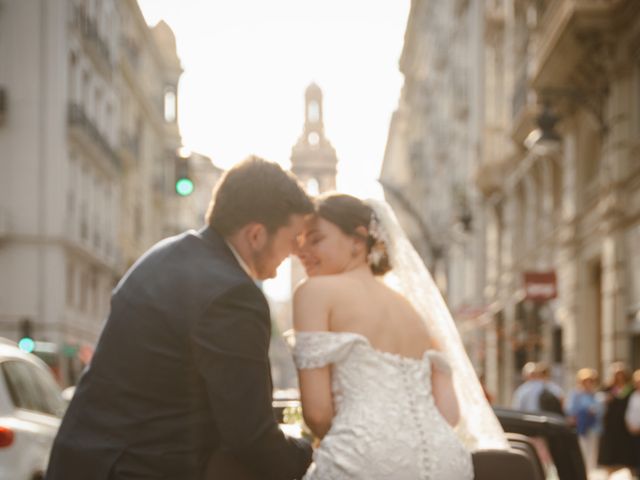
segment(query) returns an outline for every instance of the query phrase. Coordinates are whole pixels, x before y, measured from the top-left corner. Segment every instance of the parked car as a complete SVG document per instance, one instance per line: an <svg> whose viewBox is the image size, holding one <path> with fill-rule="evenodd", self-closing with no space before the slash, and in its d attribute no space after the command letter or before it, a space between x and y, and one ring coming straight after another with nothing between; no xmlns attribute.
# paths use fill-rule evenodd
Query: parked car
<svg viewBox="0 0 640 480"><path fill-rule="evenodd" d="M495 407L494 410L513 447L527 449L523 444L527 442L535 448L535 453L540 458L535 463L539 466L544 466L544 472L548 478L557 478L561 480L587 480L587 473L575 429L561 416L554 414L538 414L503 408Z"/></svg>
<svg viewBox="0 0 640 480"><path fill-rule="evenodd" d="M43 478L52 444L67 404L62 398L61 391L48 367L34 355L21 351L14 342L0 337L0 480L37 480Z"/></svg>

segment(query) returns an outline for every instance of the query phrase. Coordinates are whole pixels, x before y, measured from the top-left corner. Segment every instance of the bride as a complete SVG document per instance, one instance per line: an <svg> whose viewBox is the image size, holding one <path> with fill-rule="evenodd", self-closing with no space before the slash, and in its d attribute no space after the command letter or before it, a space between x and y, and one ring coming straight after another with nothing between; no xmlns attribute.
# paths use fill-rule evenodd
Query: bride
<svg viewBox="0 0 640 480"><path fill-rule="evenodd" d="M305 475L305 480L369 479L452 479L469 480L474 477L470 451L480 448L506 448L504 435L484 396L447 308L429 273L401 229L387 203L374 201L364 202L349 195L330 193L317 198L316 213L307 226L298 254L309 277L296 289L293 306L295 338L294 357L299 374L301 400L305 422L321 442L314 454L314 462Z"/></svg>

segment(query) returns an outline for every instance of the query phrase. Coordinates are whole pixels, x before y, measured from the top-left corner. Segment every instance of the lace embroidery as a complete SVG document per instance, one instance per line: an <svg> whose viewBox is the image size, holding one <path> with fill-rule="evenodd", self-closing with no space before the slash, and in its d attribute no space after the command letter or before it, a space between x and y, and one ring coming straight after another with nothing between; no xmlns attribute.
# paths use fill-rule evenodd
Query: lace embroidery
<svg viewBox="0 0 640 480"><path fill-rule="evenodd" d="M460 480L472 480L473 472L470 454L438 411L431 392L431 368L451 370L445 356L430 349L420 358L411 358L374 349L364 335L348 332L297 332L295 336L294 359L299 368L316 368L332 364L332 391L336 413L331 428L314 455L314 463L305 475L304 480L417 480L432 480L450 478Z"/></svg>
<svg viewBox="0 0 640 480"><path fill-rule="evenodd" d="M433 350L428 350L427 355L431 361L432 367L448 375L452 375L452 371L451 366L445 354L441 352Z"/></svg>
<svg viewBox="0 0 640 480"><path fill-rule="evenodd" d="M320 368L332 363L336 363L346 356L356 341L364 341L358 338L356 334L348 334L336 335L337 332L296 332L293 350L294 361L298 369L307 369Z"/></svg>

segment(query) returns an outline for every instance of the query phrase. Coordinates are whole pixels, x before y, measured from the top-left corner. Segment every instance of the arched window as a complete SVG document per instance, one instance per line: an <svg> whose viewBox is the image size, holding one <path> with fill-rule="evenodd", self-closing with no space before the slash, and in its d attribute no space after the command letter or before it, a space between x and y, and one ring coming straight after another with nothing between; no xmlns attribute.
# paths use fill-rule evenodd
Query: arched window
<svg viewBox="0 0 640 480"><path fill-rule="evenodd" d="M320 193L320 189L318 180L314 178L309 178L306 183L306 190L309 195L314 196L319 194Z"/></svg>
<svg viewBox="0 0 640 480"><path fill-rule="evenodd" d="M166 87L164 94L164 116L165 122L170 123L174 123L177 118L177 98L175 88L171 87Z"/></svg>
<svg viewBox="0 0 640 480"><path fill-rule="evenodd" d="M314 101L309 102L308 107L308 120L313 123L318 122L320 119L320 110L318 102L314 100Z"/></svg>

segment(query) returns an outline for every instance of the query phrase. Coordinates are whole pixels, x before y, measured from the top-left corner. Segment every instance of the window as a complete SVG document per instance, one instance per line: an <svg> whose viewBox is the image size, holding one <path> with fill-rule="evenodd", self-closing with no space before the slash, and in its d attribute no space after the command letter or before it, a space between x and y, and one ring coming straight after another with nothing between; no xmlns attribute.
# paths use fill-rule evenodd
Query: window
<svg viewBox="0 0 640 480"><path fill-rule="evenodd" d="M96 267L92 267L89 277L90 279L90 284L89 288L90 288L91 313L95 313L99 311L99 302L98 279L98 275Z"/></svg>
<svg viewBox="0 0 640 480"><path fill-rule="evenodd" d="M310 132L308 136L308 141L310 145L315 147L316 146L319 144L320 138L317 132Z"/></svg>
<svg viewBox="0 0 640 480"><path fill-rule="evenodd" d="M91 101L90 94L91 82L91 78L89 72L85 70L82 76L82 81L80 105L83 105L85 110L86 110Z"/></svg>
<svg viewBox="0 0 640 480"><path fill-rule="evenodd" d="M69 161L68 177L67 194L66 203L67 211L69 218L73 218L76 208L76 162L73 156L70 156Z"/></svg>
<svg viewBox="0 0 640 480"><path fill-rule="evenodd" d="M75 269L72 262L69 261L67 264L66 285L66 300L67 306L72 307L74 306L75 298Z"/></svg>
<svg viewBox="0 0 640 480"><path fill-rule="evenodd" d="M170 88L165 90L164 99L164 116L165 122L170 123L175 122L177 117L176 106L176 94L174 89Z"/></svg>
<svg viewBox="0 0 640 480"><path fill-rule="evenodd" d="M640 253L638 253L637 245L640 243L640 224L638 224L626 231L627 249L627 254L629 258L627 265L628 288L630 304L629 305L630 309L640 309Z"/></svg>
<svg viewBox="0 0 640 480"><path fill-rule="evenodd" d="M80 309L83 313L87 311L88 281L88 275L86 272L82 272L81 276L80 293Z"/></svg>
<svg viewBox="0 0 640 480"><path fill-rule="evenodd" d="M94 96L92 116L93 119L97 128L102 129L104 125L103 124L103 117L102 113L103 105L103 93L100 87L96 87L94 92Z"/></svg>
<svg viewBox="0 0 640 480"><path fill-rule="evenodd" d="M77 80L78 60L78 56L76 52L72 51L69 56L69 97L72 99L77 99Z"/></svg>
<svg viewBox="0 0 640 480"><path fill-rule="evenodd" d="M56 416L61 416L64 411L64 401L58 388L53 380L46 373L36 366L21 360L12 360L2 363L2 370L12 401L17 408L25 409Z"/></svg>
<svg viewBox="0 0 640 480"><path fill-rule="evenodd" d="M306 189L309 195L314 196L318 195L320 192L319 184L318 180L314 178L311 178L307 180L306 185Z"/></svg>
<svg viewBox="0 0 640 480"><path fill-rule="evenodd" d="M104 131L108 141L112 142L115 136L112 132L114 131L113 124L113 108L111 104L107 101L105 112L105 120Z"/></svg>
<svg viewBox="0 0 640 480"><path fill-rule="evenodd" d="M311 101L308 105L308 120L313 123L318 122L320 118L320 112L319 105L317 101Z"/></svg>
<svg viewBox="0 0 640 480"><path fill-rule="evenodd" d="M83 201L80 208L80 236L83 241L86 241L88 238L88 211L87 202Z"/></svg>

